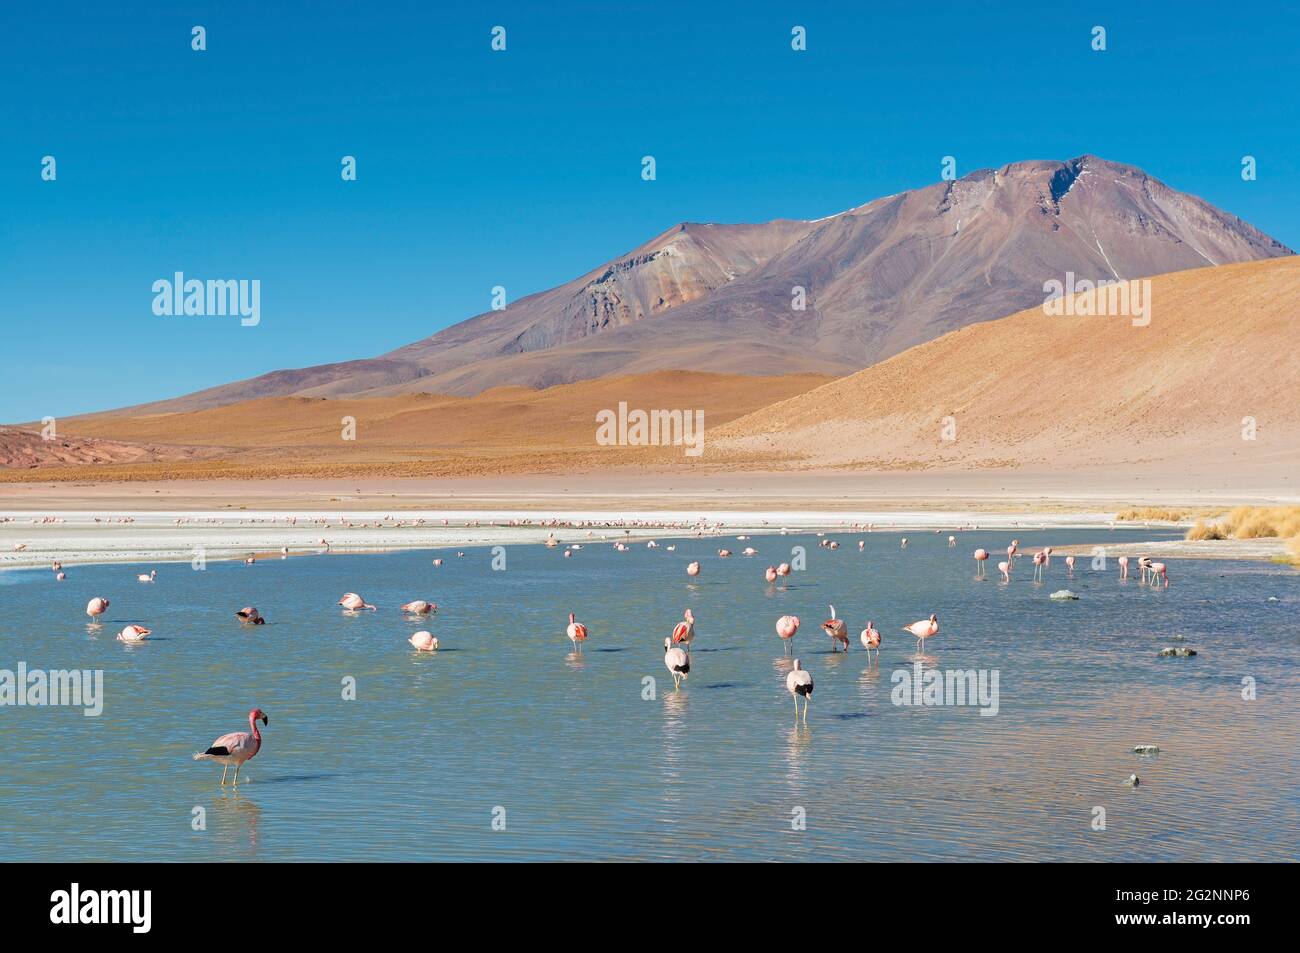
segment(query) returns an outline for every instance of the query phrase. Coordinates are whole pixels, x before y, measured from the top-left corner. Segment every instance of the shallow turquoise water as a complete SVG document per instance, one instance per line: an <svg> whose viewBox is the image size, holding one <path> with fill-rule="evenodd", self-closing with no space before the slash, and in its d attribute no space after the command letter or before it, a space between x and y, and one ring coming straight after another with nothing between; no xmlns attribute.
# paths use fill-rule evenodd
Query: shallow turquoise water
<svg viewBox="0 0 1300 953"><path fill-rule="evenodd" d="M0 573L0 668L103 668L106 708L96 719L70 708L0 707L0 854L9 860L829 859L1294 860L1300 840L1300 619L1300 574L1269 564L1174 560L1169 590L1156 591L1079 565L1071 579L1057 556L1040 586L1023 558L1010 585L974 580L972 549L1004 550L1009 532L964 532L953 550L942 535L914 532L901 552L897 533L839 534L840 550L819 550L815 535L676 540L677 552L589 544L570 560L540 546L510 546L505 571L493 571L488 549L436 553L408 552L209 564L205 572L163 563L154 585L136 583L137 566L74 567L61 585L46 570ZM916 643L898 629L934 611L942 632L927 645L926 667L999 671L999 714L984 718L972 707L902 708L891 703L891 672L911 666ZM237 791L219 788L220 768L190 759L224 731L242 730L253 705L270 713L264 746ZM789 664L772 626L786 612L803 620L794 648L817 681L807 727L797 726L783 680ZM688 605L698 618L692 675L678 694L662 664L662 641ZM1122 548L1131 531L1017 531L1023 549L1081 542ZM850 625L852 652L835 656L818 626L830 601ZM775 589L761 575L802 544L809 568ZM879 668L869 667L856 635L870 617L885 635ZM570 608L591 628L587 650L575 656L563 634ZM416 655L404 640L419 627L432 629L445 647L435 655ZM403 619L397 605L418 597L439 602L438 615L418 622ZM334 604L344 591L358 591L381 609L348 616ZM152 641L128 648L112 636L130 621L153 628ZM84 605L93 594L113 600L102 630L88 627ZM271 624L241 629L231 613L247 603L260 607ZM1198 649L1195 659L1157 659L1157 649L1177 643ZM715 556L720 546L758 548L757 558ZM1140 759L1129 751L1137 743L1160 744L1160 756ZM1082 600L1055 604L1047 594L1068 585ZM1242 677L1256 679L1258 698L1242 700ZM357 700L342 699L343 678L356 678ZM694 584L683 573L692 558L705 565ZM1106 809L1106 830L1092 830L1095 807ZM206 830L191 829L196 806L206 811ZM643 699L644 677L656 679L655 698ZM491 829L495 808L504 809L505 830ZM1142 778L1137 790L1121 785L1132 771Z"/></svg>

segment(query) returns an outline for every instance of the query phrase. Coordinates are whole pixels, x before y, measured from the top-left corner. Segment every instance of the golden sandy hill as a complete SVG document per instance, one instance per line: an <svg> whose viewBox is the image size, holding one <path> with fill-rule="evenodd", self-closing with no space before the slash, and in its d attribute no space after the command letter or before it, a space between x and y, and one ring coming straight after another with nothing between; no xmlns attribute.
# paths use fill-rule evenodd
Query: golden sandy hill
<svg viewBox="0 0 1300 953"><path fill-rule="evenodd" d="M811 467L914 468L1028 467L1064 471L1079 467L1181 462L1201 468L1242 466L1294 472L1300 461L1300 258L1290 257L1165 274L1151 279L1151 322L1140 328L1124 316L1047 316L1040 306L1000 320L965 327L867 369L766 408L710 432L705 460L759 454ZM1256 440L1242 439L1251 422L1256 422Z"/></svg>
<svg viewBox="0 0 1300 953"><path fill-rule="evenodd" d="M682 455L682 451L642 451L596 445L596 413L626 402L630 408L704 410L706 429L825 383L832 378L822 375L745 376L666 370L649 374L591 380L538 390L520 386L500 386L472 397L420 394L338 399L291 397L257 399L205 410L158 414L101 414L59 421L60 431L75 437L206 448L221 456L188 466L97 468L93 475L76 470L70 458L59 473L42 471L43 478L149 479L186 477L375 474L407 475L482 474L588 468ZM344 418L354 418L356 440L343 440Z"/></svg>

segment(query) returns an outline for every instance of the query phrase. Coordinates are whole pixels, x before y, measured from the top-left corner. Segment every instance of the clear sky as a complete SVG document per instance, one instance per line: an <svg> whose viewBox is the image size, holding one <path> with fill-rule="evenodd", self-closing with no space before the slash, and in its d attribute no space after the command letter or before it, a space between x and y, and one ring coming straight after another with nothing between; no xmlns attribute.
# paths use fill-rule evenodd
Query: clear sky
<svg viewBox="0 0 1300 953"><path fill-rule="evenodd" d="M1014 161L1093 154L1134 165L1245 219L1291 247L1300 249L1300 15L1295 4L845 2L433 2L67 2L6 3L0 16L0 298L4 353L0 421L28 421L164 398L276 369L381 354L488 308L493 285L504 285L511 300L570 279L682 220L730 222L820 217L938 179L943 155L955 156L958 174ZM242 328L237 318L154 316L151 285L177 271L191 277L261 279L261 324ZM342 156L357 156L357 181L341 181ZM641 156L657 158L657 181L641 181ZM794 25L807 27L807 52L790 50ZM1241 180L1243 155L1258 159L1258 181ZM1094 25L1107 28L1106 52L1089 48ZM506 52L491 52L491 29L506 27ZM207 28L207 51L190 49L194 25ZM40 178L45 155L57 160L57 180Z"/></svg>

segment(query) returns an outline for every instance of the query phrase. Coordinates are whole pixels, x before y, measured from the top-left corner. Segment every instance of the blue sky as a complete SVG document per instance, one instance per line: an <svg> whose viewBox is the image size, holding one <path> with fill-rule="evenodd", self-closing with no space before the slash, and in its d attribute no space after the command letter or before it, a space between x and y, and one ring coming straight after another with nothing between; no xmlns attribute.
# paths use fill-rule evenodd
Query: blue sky
<svg viewBox="0 0 1300 953"><path fill-rule="evenodd" d="M504 285L511 300L568 280L682 220L726 222L818 217L939 179L941 157L955 155L959 173L1019 160L1094 154L1140 166L1175 188L1196 194L1300 249L1299 13L1290 5L1154 3L677 3L433 3L50 3L5 6L0 21L0 293L5 351L0 421L32 420L161 399L275 369L380 354L488 308L493 285ZM232 318L154 316L151 285L179 269L194 278L260 278L262 321L253 329ZM1239 162L1247 153L1258 158L1258 181L1242 182ZM339 178L343 155L357 156L358 181ZM807 27L808 51L790 50L790 29ZM656 156L658 181L641 181L640 159ZM1092 26L1107 27L1107 51L1090 50ZM488 48L495 24L508 31L504 54ZM192 26L206 27L208 50L190 50ZM57 159L57 181L41 181L41 158Z"/></svg>

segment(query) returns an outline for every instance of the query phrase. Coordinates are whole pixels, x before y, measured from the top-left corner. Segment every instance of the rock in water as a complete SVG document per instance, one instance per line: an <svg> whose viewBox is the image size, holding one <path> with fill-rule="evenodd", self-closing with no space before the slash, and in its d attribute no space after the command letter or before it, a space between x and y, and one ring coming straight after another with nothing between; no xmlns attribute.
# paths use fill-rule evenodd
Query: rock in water
<svg viewBox="0 0 1300 953"><path fill-rule="evenodd" d="M1196 650L1183 647L1163 647L1158 654L1159 657L1192 657L1198 654Z"/></svg>
<svg viewBox="0 0 1300 953"><path fill-rule="evenodd" d="M1133 747L1131 752L1138 754L1147 755L1160 753L1160 749L1158 745L1150 744L1141 744Z"/></svg>
<svg viewBox="0 0 1300 953"><path fill-rule="evenodd" d="M1067 589L1063 589L1051 594L1050 598L1054 600L1078 600L1080 596Z"/></svg>

